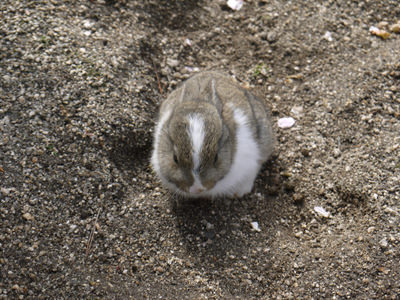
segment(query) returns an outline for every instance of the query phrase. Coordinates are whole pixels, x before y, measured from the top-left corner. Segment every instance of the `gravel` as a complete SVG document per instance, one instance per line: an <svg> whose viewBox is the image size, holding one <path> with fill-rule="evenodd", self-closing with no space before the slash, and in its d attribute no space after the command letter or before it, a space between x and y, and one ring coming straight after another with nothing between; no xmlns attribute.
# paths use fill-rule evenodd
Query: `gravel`
<svg viewBox="0 0 400 300"><path fill-rule="evenodd" d="M291 299L295 298L370 299L398 299L400 288L400 36L396 31L399 23L400 7L397 0L377 1L307 1L257 0L245 1L242 8L234 11L223 0L185 1L144 0L38 1L2 0L0 6L0 299L72 298L143 299ZM257 178L253 193L243 199L189 200L176 199L159 184L149 166L154 121L159 104L175 86L196 70L221 69L255 92L270 107L278 141L276 153ZM296 121L291 128L278 128L278 120L290 116ZM369 32L371 26L386 30L390 35L386 40Z"/></svg>

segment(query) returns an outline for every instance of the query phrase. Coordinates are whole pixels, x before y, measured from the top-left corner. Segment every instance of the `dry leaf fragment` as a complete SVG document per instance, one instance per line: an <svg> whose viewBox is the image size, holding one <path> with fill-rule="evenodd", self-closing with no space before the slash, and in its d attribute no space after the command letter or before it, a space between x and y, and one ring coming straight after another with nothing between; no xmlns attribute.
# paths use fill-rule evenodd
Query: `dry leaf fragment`
<svg viewBox="0 0 400 300"><path fill-rule="evenodd" d="M369 29L370 33L379 37L385 40L386 39L390 37L390 33L384 30L382 30L374 26L371 26Z"/></svg>
<svg viewBox="0 0 400 300"><path fill-rule="evenodd" d="M387 274L391 271L390 270L384 267L379 267L378 270L383 273L386 274Z"/></svg>

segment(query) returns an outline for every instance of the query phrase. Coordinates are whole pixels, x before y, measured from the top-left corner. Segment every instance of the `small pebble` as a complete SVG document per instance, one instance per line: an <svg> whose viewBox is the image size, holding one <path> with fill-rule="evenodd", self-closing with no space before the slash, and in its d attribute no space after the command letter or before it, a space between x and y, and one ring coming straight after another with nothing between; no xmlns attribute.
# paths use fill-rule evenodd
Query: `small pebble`
<svg viewBox="0 0 400 300"><path fill-rule="evenodd" d="M340 149L336 148L333 150L333 155L335 158L339 157L341 153Z"/></svg>
<svg viewBox="0 0 400 300"><path fill-rule="evenodd" d="M295 237L299 238L300 237L302 236L302 232L300 231L295 233Z"/></svg>
<svg viewBox="0 0 400 300"><path fill-rule="evenodd" d="M304 148L303 147L300 151L303 156L305 157L309 157L310 155L310 151L308 149Z"/></svg>
<svg viewBox="0 0 400 300"><path fill-rule="evenodd" d="M302 115L303 117L303 107L301 106L293 106L291 110L291 114L297 118L301 117Z"/></svg>
<svg viewBox="0 0 400 300"><path fill-rule="evenodd" d="M158 266L154 268L154 271L160 273L164 273L165 271L165 269L160 266Z"/></svg>
<svg viewBox="0 0 400 300"><path fill-rule="evenodd" d="M400 23L397 23L390 26L390 31L394 32L395 33L400 33Z"/></svg>
<svg viewBox="0 0 400 300"><path fill-rule="evenodd" d="M271 31L267 33L266 38L268 42L272 43L277 41L278 37L276 32L272 31Z"/></svg>
<svg viewBox="0 0 400 300"><path fill-rule="evenodd" d="M378 28L383 30L387 28L389 24L389 23L385 21L380 21L382 22L379 22L377 26Z"/></svg>
<svg viewBox="0 0 400 300"><path fill-rule="evenodd" d="M387 248L388 246L388 242L386 238L384 238L379 241L379 245L383 248Z"/></svg>
<svg viewBox="0 0 400 300"><path fill-rule="evenodd" d="M177 67L179 65L179 61L175 59L169 58L167 58L167 65L171 67Z"/></svg>
<svg viewBox="0 0 400 300"><path fill-rule="evenodd" d="M87 29L89 29L93 27L94 23L93 21L89 20L84 20L83 23L83 27Z"/></svg>
<svg viewBox="0 0 400 300"><path fill-rule="evenodd" d="M29 213L24 213L22 216L23 218L29 221L30 221L34 220L34 217Z"/></svg>

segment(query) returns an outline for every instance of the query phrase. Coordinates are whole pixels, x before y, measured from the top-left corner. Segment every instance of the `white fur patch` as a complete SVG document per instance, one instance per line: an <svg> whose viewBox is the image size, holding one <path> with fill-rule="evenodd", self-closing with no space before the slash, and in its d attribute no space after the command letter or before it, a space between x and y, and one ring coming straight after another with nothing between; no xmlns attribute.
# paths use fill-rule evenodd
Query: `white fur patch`
<svg viewBox="0 0 400 300"><path fill-rule="evenodd" d="M191 141L192 149L192 154L194 169L195 171L200 165L200 155L201 151L204 141L205 134L204 127L204 121L201 117L196 114L193 114L188 116L189 125L188 134Z"/></svg>
<svg viewBox="0 0 400 300"><path fill-rule="evenodd" d="M223 194L242 196L251 191L255 177L256 177L260 167L260 153L258 145L253 136L247 116L239 109L234 109L234 119L237 125L236 139L237 141L236 148L236 152L233 159L233 163L227 175L212 188L207 194L212 196L225 195Z"/></svg>
<svg viewBox="0 0 400 300"><path fill-rule="evenodd" d="M194 181L193 185L189 188L189 192L194 194L198 194L205 190L203 186L197 173L197 170L201 163L200 156L201 151L203 146L205 136L204 125L204 121L198 114L193 114L188 116L189 127L188 132L189 137L191 141L192 149L193 168L192 172L193 178L194 176Z"/></svg>
<svg viewBox="0 0 400 300"><path fill-rule="evenodd" d="M158 150L160 137L162 133L162 130L166 121L168 120L170 116L172 111L170 110L166 112L165 112L161 118L160 119L156 127L154 137L154 149L152 154L151 163L154 169L159 176L162 181L164 182L166 181L164 177L163 177L161 173L159 160L158 157Z"/></svg>

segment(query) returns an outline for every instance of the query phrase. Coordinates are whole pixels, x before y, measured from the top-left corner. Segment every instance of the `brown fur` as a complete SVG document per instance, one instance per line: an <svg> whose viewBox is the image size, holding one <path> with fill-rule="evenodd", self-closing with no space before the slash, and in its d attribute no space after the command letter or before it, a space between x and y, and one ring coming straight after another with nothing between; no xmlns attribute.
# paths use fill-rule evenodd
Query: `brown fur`
<svg viewBox="0 0 400 300"><path fill-rule="evenodd" d="M231 78L216 72L202 72L190 78L174 91L170 95L162 104L160 110L160 116L171 110L172 114L163 129L159 142L158 154L161 172L164 177L183 191L187 192L194 181L192 174L193 166L192 151L190 139L187 133L189 125L187 119L188 114L197 114L201 116L205 125L205 136L201 154L201 164L198 171L202 183L206 188L210 189L229 171L236 148L236 127L233 117L233 111L232 107L239 108L247 115L254 136L260 146L260 150L262 154L262 161L265 161L272 151L273 146L271 142L272 133L265 107L258 99L235 83ZM174 155L176 156L178 163L174 162Z"/></svg>

